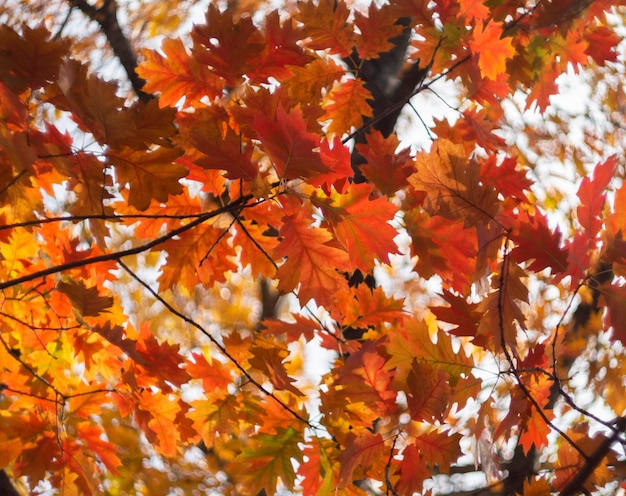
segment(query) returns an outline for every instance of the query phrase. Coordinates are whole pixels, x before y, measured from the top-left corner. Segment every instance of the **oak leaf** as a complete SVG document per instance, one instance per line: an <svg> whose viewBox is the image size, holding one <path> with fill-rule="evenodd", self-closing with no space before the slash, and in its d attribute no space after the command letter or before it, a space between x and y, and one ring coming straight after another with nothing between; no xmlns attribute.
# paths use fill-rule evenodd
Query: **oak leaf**
<svg viewBox="0 0 626 496"><path fill-rule="evenodd" d="M363 117L373 117L373 110L368 101L373 99L370 93L364 86L364 82L360 79L350 78L343 82L335 81L334 85L322 104L325 112L321 119L323 121L329 121L328 133L340 136L351 131L354 128L360 128L363 123Z"/></svg>
<svg viewBox="0 0 626 496"><path fill-rule="evenodd" d="M225 85L224 81L206 66L202 64L194 57L189 55L180 39L164 39L161 48L163 55L155 51L144 51L144 61L137 67L137 73L147 81L142 90L152 93L159 93L159 105L173 107L184 98L184 107L190 107L198 104L202 98L206 97L210 100L220 96Z"/></svg>
<svg viewBox="0 0 626 496"><path fill-rule="evenodd" d="M276 494L277 481L281 480L288 489L294 488L295 476L294 462L302 462L302 452L299 445L303 440L302 434L293 428L282 429L275 434L257 434L249 439L246 446L236 459L240 473L249 481L250 487L257 489L264 489L269 494Z"/></svg>
<svg viewBox="0 0 626 496"><path fill-rule="evenodd" d="M301 177L311 177L323 173L331 171L322 161L318 151L313 151L320 146L320 138L306 129L306 122L303 117L301 109L293 109L288 113L280 106L276 112L276 118L272 119L260 114L254 119L254 128L273 162L279 178L288 179L293 179Z"/></svg>
<svg viewBox="0 0 626 496"><path fill-rule="evenodd" d="M153 199L166 203L170 196L182 193L183 189L179 180L186 176L189 171L183 166L174 162L182 154L177 148L165 148L161 147L151 152L135 150L125 147L119 150L112 150L108 152L107 157L109 161L114 167L117 180L121 185L128 185L130 191L128 201L133 206L141 211L147 209Z"/></svg>
<svg viewBox="0 0 626 496"><path fill-rule="evenodd" d="M349 485L352 481L355 471L360 467L359 475L355 478L360 479L380 460L384 457L384 452L385 448L383 439L380 434L372 434L366 431L358 435L350 431L346 439L346 449L342 451L340 457L341 467L338 478L338 487L342 489Z"/></svg>
<svg viewBox="0 0 626 496"><path fill-rule="evenodd" d="M284 292L290 292L300 286L298 294L303 304L313 298L319 305L325 305L332 302L337 291L348 284L340 272L349 269L348 254L337 246L328 230L312 226L311 211L311 206L306 204L285 216L279 234L282 240L274 251L274 257L288 257L279 268L276 275L279 281L278 288Z"/></svg>

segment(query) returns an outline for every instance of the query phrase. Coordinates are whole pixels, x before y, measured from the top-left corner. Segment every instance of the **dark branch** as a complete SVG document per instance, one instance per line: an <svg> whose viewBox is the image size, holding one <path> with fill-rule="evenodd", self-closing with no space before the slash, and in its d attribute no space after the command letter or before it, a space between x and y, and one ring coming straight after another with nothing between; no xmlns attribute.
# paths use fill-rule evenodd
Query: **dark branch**
<svg viewBox="0 0 626 496"><path fill-rule="evenodd" d="M105 0L104 4L99 8L95 8L85 0L69 0L71 6L79 9L92 20L98 23L106 37L110 46L122 65L133 88L140 100L147 102L154 96L142 91L146 81L139 77L136 71L138 60L129 40L122 31L121 27L117 18L117 4L115 0Z"/></svg>

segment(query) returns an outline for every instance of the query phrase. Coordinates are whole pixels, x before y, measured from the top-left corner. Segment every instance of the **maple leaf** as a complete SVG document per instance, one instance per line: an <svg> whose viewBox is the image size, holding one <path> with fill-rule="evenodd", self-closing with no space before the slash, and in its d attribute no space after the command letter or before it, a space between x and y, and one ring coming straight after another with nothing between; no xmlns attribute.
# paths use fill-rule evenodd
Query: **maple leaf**
<svg viewBox="0 0 626 496"><path fill-rule="evenodd" d="M605 189L615 174L616 168L618 164L616 156L612 156L604 162L597 165L594 170L592 179L588 176L583 179L577 193L580 203L576 211L578 220L582 227L586 230L588 238L591 240L597 235L601 227L600 215L606 199Z"/></svg>
<svg viewBox="0 0 626 496"><path fill-rule="evenodd" d="M224 81L206 66L198 62L196 58L189 55L180 39L166 39L162 43L161 50L164 55L152 50L144 51L144 61L137 67L137 73L147 81L143 90L152 93L159 93L159 106L173 106L184 98L184 107L197 105L203 97L213 99L221 94L225 85Z"/></svg>
<svg viewBox="0 0 626 496"><path fill-rule="evenodd" d="M382 197L371 199L372 186L365 184L351 184L343 194L333 190L328 201L320 201L319 204L337 239L345 248L353 265L366 273L373 269L375 258L384 263L389 263L389 254L397 252L397 247L394 241L397 231L382 219L392 220L397 210L386 198ZM318 204L316 195L311 200Z"/></svg>
<svg viewBox="0 0 626 496"><path fill-rule="evenodd" d="M87 68L75 61L67 59L61 66L55 89L51 88L47 99L61 110L66 110L72 113L72 117L79 125L83 131L91 133L100 144L117 148L125 145L129 145L135 141L133 133L128 131L134 129L134 117L130 111L120 111L124 106L124 100L117 95L117 86L92 75L87 75Z"/></svg>
<svg viewBox="0 0 626 496"><path fill-rule="evenodd" d="M593 59L598 65L603 66L608 62L615 62L617 58L616 48L621 39L614 31L603 25L595 26L589 30L585 30L583 35L587 43L585 50L585 54Z"/></svg>
<svg viewBox="0 0 626 496"><path fill-rule="evenodd" d="M192 353L193 361L187 361L185 369L192 378L200 379L202 381L203 389L208 392L226 391L229 384L232 384L232 377L230 372L227 367L217 360L213 359L209 362L206 358L204 354L196 353Z"/></svg>
<svg viewBox="0 0 626 496"><path fill-rule="evenodd" d="M267 41L264 50L259 56L260 61L253 71L249 75L254 82L267 82L269 78L282 79L287 78L293 74L289 66L301 67L310 61L312 56L304 51L299 43L302 37L302 27L294 28L294 22L292 18L288 18L281 25L279 11L272 11L265 18L265 36Z"/></svg>
<svg viewBox="0 0 626 496"><path fill-rule="evenodd" d="M286 261L280 266L276 274L279 281L278 288L284 292L289 292L295 289L300 283L300 288L298 292L300 300L304 303L313 298L318 304L323 305L331 303L336 292L347 284L341 272L349 269L348 257L347 253L336 246L329 232L324 229L313 227L311 217L311 204L306 204L283 217L283 225L278 233L282 240L274 251L274 257L287 257Z"/></svg>
<svg viewBox="0 0 626 496"><path fill-rule="evenodd" d="M140 211L148 209L153 198L161 202L167 202L170 195L176 195L182 193L183 189L179 180L187 175L188 170L183 166L173 162L182 154L177 148L159 148L152 152L134 150L125 147L119 150L111 150L107 156L110 163L114 166L117 180L122 185L128 185L130 190L128 202Z"/></svg>
<svg viewBox="0 0 626 496"><path fill-rule="evenodd" d="M307 131L306 124L300 109L293 109L288 113L280 106L276 111L276 119L271 119L264 115L257 115L254 121L254 127L262 143L272 160L280 178L293 179L300 177L309 177L331 171L328 167L323 163L318 152L314 151L321 144L318 136Z"/></svg>
<svg viewBox="0 0 626 496"><path fill-rule="evenodd" d="M70 42L66 39L52 39L49 31L41 25L32 29L27 25L22 25L20 35L5 23L0 29L0 79L7 84L17 93L21 93L28 87L34 90L41 88L47 83L55 80L58 76L62 60L69 55Z"/></svg>
<svg viewBox="0 0 626 496"><path fill-rule="evenodd" d="M137 344L136 340L130 339L125 336L124 330L121 326L117 325L112 326L110 320L101 325L97 325L92 328L92 330L104 338L105 340L121 349L126 355L136 362L143 365L147 364L142 355L138 353L136 348Z"/></svg>
<svg viewBox="0 0 626 496"><path fill-rule="evenodd" d="M142 357L146 365L142 367L147 373L158 379L156 385L164 391L169 391L172 389L171 385L179 387L187 382L192 378L183 366L184 360L179 353L180 346L176 344L171 344L166 341L160 343L152 334L147 339L138 342L136 350Z"/></svg>
<svg viewBox="0 0 626 496"><path fill-rule="evenodd" d="M478 66L483 77L493 80L496 80L499 74L505 73L507 61L513 57L516 52L510 37L502 38L503 34L502 26L493 21L489 21L485 24L479 22L472 32L472 37L469 43L469 46L473 54L478 56Z"/></svg>
<svg viewBox="0 0 626 496"><path fill-rule="evenodd" d="M140 395L140 402L138 406L138 421L147 437L154 443L157 449L158 453L166 457L173 457L177 454L179 437L177 432L175 420L180 409L178 402L165 395L158 393L154 393L144 390Z"/></svg>
<svg viewBox="0 0 626 496"><path fill-rule="evenodd" d="M477 333L493 340L492 344L499 348L504 344L514 346L517 340L517 329L515 322L522 330L526 329L526 318L518 302L523 303L528 303L528 288L522 283L522 278L526 277L524 270L507 258L502 270L504 274L494 274L492 281L493 291L480 303L478 308L483 314Z"/></svg>
<svg viewBox="0 0 626 496"><path fill-rule="evenodd" d="M402 452L402 459L396 472L399 478L395 488L398 494L408 494L421 493L424 480L430 477L431 473L417 448L414 444L409 444Z"/></svg>
<svg viewBox="0 0 626 496"><path fill-rule="evenodd" d="M403 300L387 297L383 289L379 287L372 289L368 288L367 285L361 284L353 291L346 290L338 292L337 301L337 308L340 314L335 317L337 320L341 321L344 326L349 326L357 328L364 328L379 325L383 322L395 322L404 319L407 315L403 310Z"/></svg>
<svg viewBox="0 0 626 496"><path fill-rule="evenodd" d="M321 58L316 58L305 66L293 66L289 68L294 75L285 81L284 85L290 97L295 100L303 103L308 101L315 97L321 97L322 90L327 90L331 88L334 82L342 78L345 73L345 69L336 63L333 59Z"/></svg>
<svg viewBox="0 0 626 496"><path fill-rule="evenodd" d="M465 297L455 295L448 290L444 289L442 293L443 300L451 306L447 307L429 307L430 311L436 316L438 320L454 325L456 328L449 331L451 333L458 336L475 336L480 320L482 314L478 310L478 303L469 303Z"/></svg>
<svg viewBox="0 0 626 496"><path fill-rule="evenodd" d="M432 466L436 463L441 471L445 473L449 471L451 465L456 462L461 453L459 443L462 437L459 433L451 433L433 427L426 432L415 437L413 443L424 460Z"/></svg>
<svg viewBox="0 0 626 496"><path fill-rule="evenodd" d="M342 82L335 81L333 86L322 105L325 111L321 119L323 121L329 121L328 129L328 133L332 134L336 134L340 136L354 128L358 128L362 126L364 117L373 117L373 111L372 106L366 102L372 99L370 92L364 86L365 83L360 79L350 78L346 81Z"/></svg>
<svg viewBox="0 0 626 496"><path fill-rule="evenodd" d="M530 191L532 183L527 177L525 173L517 168L517 163L515 159L508 157L503 160L501 164L497 165L497 160L495 155L490 155L481 166L481 176L486 183L492 185L505 196L511 196L521 201L528 201L525 191Z"/></svg>
<svg viewBox="0 0 626 496"><path fill-rule="evenodd" d="M200 283L210 286L217 282L225 282L225 271L236 271L237 265L231 260L237 254L227 242L220 242L224 234L224 230L211 225L207 225L183 232L177 239L170 239L161 245L162 249L168 253L168 263L163 267L159 282L162 288L170 288L180 284L191 289ZM211 255L210 263L206 260Z"/></svg>
<svg viewBox="0 0 626 496"><path fill-rule="evenodd" d="M554 230L550 229L546 216L537 209L532 215L524 210L519 212L515 216L509 238L517 245L508 253L512 259L520 263L534 260L527 265L528 269L538 272L546 268L550 268L553 274L563 274L567 266L567 251L561 245L561 234L558 228Z"/></svg>
<svg viewBox="0 0 626 496"><path fill-rule="evenodd" d="M180 121L184 138L188 139L187 143L203 154L200 158L195 158L194 163L204 168L222 170L226 171L225 176L230 179L243 179L247 181L254 181L259 173L258 165L252 162L252 155L253 151L250 143L243 144L241 136L228 126L228 116L223 109L218 108L209 110L205 109L199 109L194 113L192 118Z"/></svg>
<svg viewBox="0 0 626 496"><path fill-rule="evenodd" d="M275 494L278 480L282 481L288 489L293 488L295 478L294 461L301 462L302 458L302 452L299 445L303 440L302 434L291 427L286 429L281 429L275 434L258 434L250 438L242 452L237 457L236 461L241 464L238 469L253 486L258 489L264 489L269 494Z"/></svg>

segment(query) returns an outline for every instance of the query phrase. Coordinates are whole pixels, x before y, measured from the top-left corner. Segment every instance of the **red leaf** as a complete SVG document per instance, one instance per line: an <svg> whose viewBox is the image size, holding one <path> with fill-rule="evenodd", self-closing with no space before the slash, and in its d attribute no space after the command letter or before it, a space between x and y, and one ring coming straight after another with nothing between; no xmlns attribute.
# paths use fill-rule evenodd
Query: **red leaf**
<svg viewBox="0 0 626 496"><path fill-rule="evenodd" d="M450 386L448 382L449 374L439 367L432 366L427 363L415 360L407 378L407 402L412 419L418 421L424 421L441 420L446 410L451 394Z"/></svg>
<svg viewBox="0 0 626 496"><path fill-rule="evenodd" d="M580 204L577 209L577 217L580 224L585 229L590 240L594 239L597 234L600 230L602 224L600 217L606 198L606 194L605 190L610 181L615 175L616 168L618 164L617 157L614 155L602 163L596 166L593 173L593 180L587 175L582 181L577 194Z"/></svg>
<svg viewBox="0 0 626 496"><path fill-rule="evenodd" d="M276 276L279 280L279 289L284 292L289 292L295 289L300 283L299 298L303 304L314 298L318 305L326 305L333 301L336 292L348 284L340 272L348 270L349 265L347 253L337 247L329 232L320 228L312 227L311 207L306 205L300 206L294 205L283 219L283 224L279 233L282 240L274 252L275 257L287 257L286 261L279 267Z"/></svg>
<svg viewBox="0 0 626 496"><path fill-rule="evenodd" d="M409 149L396 152L400 144L396 134L392 134L388 138L384 138L381 132L373 129L367 136L367 144L356 144L357 150L366 161L361 167L362 174L376 186L383 195L390 196L408 185L407 178L414 172L414 168Z"/></svg>
<svg viewBox="0 0 626 496"><path fill-rule="evenodd" d="M477 331L482 314L478 309L478 303L468 303L466 298L455 295L444 288L442 296L445 301L451 306L447 307L429 307L430 311L436 316L438 320L454 325L456 327L448 332L458 336L475 336Z"/></svg>
<svg viewBox="0 0 626 496"><path fill-rule="evenodd" d="M241 17L238 22L233 22L233 9L226 9L223 13L214 4L210 4L206 16L206 24L199 26L195 26L191 34L195 43L194 56L198 62L211 66L213 72L225 79L227 85L232 87L236 85L244 74L255 69L253 61L262 52L266 45L263 35L254 25L251 17Z"/></svg>
<svg viewBox="0 0 626 496"><path fill-rule="evenodd" d="M429 278L436 274L442 277L444 287L450 287L464 294L471 283L471 278L474 272L478 248L475 228L465 229L463 221L451 221L440 216L430 216L421 209L414 209L405 213L404 221L406 229L412 240L412 252L419 257L415 268L422 277Z"/></svg>
<svg viewBox="0 0 626 496"><path fill-rule="evenodd" d="M372 186L365 184L351 184L343 195L333 190L330 197L331 201L321 204L324 213L330 223L338 241L344 246L354 267L358 268L367 273L375 267L375 259L385 263L389 263L389 254L398 252L394 239L398 233L388 222L393 220L397 208L384 197L371 199Z"/></svg>
<svg viewBox="0 0 626 496"><path fill-rule="evenodd" d="M510 196L524 202L528 201L525 191L530 191L532 183L527 177L526 173L516 168L517 164L515 159L508 157L504 159L500 165L497 165L497 159L495 155L491 155L482 163L481 170L481 175L485 183L492 185L506 197Z"/></svg>
<svg viewBox="0 0 626 496"><path fill-rule="evenodd" d="M537 272L549 267L554 275L563 274L567 266L567 250L561 247L561 234L557 226L553 231L548 225L547 219L538 209L532 215L525 211L519 211L512 221L513 223L510 234L510 238L516 245L510 252L510 257L518 263L533 261L528 265L528 269Z"/></svg>
<svg viewBox="0 0 626 496"><path fill-rule="evenodd" d="M198 104L202 98L206 97L211 100L220 95L225 85L223 80L207 67L199 63L195 57L189 55L180 39L169 39L165 38L161 47L162 55L155 51L144 51L145 61L137 67L137 73L147 81L142 90L151 93L159 93L159 105L174 107L183 97L185 107Z"/></svg>
<svg viewBox="0 0 626 496"><path fill-rule="evenodd" d="M329 172L330 168L322 162L319 152L313 151L320 146L320 138L315 134L308 132L306 128L306 122L303 117L300 109L294 109L287 113L282 107L278 107L275 119L271 119L264 115L258 114L254 121L254 128L273 162L279 177L286 179L293 179L301 177L310 177Z"/></svg>
<svg viewBox="0 0 626 496"><path fill-rule="evenodd" d="M385 454L384 442L380 434L372 434L366 431L359 436L351 432L346 436L346 449L342 451L340 456L341 468L338 478L338 488L343 489L349 485L352 481L353 473L359 465L365 472L378 460L382 459Z"/></svg>

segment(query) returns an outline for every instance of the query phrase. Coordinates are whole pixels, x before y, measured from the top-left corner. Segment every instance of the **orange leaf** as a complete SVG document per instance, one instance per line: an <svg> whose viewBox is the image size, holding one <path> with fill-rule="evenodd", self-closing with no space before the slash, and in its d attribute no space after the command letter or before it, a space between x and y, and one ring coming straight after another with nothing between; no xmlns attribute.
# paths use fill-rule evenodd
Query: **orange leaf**
<svg viewBox="0 0 626 496"><path fill-rule="evenodd" d="M161 249L168 253L167 263L163 267L159 282L162 288L172 288L179 284L192 289L199 283L210 286L215 282L224 282L226 277L225 271L236 271L237 265L230 259L235 257L236 253L232 246L224 241L220 242L224 231L209 224L208 226L199 226L183 233L175 239L171 239L161 245Z"/></svg>
<svg viewBox="0 0 626 496"><path fill-rule="evenodd" d="M195 43L194 50L194 58L200 63L211 66L212 72L225 79L227 85L232 87L236 85L244 74L255 69L254 60L263 50L267 46L263 36L254 24L251 17L243 17L234 22L232 9L225 9L222 13L215 4L209 4L205 25L196 25L191 34Z"/></svg>
<svg viewBox="0 0 626 496"><path fill-rule="evenodd" d="M409 149L396 152L400 144L397 135L393 134L385 139L379 130L372 130L367 136L367 144L356 144L357 151L367 162L361 166L361 170L365 177L374 184L383 195L390 196L407 185L407 178L414 172L414 168Z"/></svg>
<svg viewBox="0 0 626 496"><path fill-rule="evenodd" d="M183 189L179 180L187 175L188 169L173 162L182 154L178 149L161 147L151 152L130 149L126 147L120 150L111 150L108 154L109 161L114 165L117 180L122 186L128 185L130 189L128 202L133 206L142 211L147 209L153 199L166 203L170 196L182 193Z"/></svg>
<svg viewBox="0 0 626 496"><path fill-rule="evenodd" d="M451 394L450 386L448 382L449 374L440 368L427 363L414 360L412 368L407 378L407 403L413 420L422 421L441 420L446 411Z"/></svg>
<svg viewBox="0 0 626 496"><path fill-rule="evenodd" d="M328 128L328 133L335 134L340 136L351 131L351 129L361 127L363 123L363 117L373 117L373 109L367 100L372 100L371 94L364 86L364 82L360 79L350 78L343 82L335 82L330 92L322 105L326 113L321 117L321 121L330 121Z"/></svg>
<svg viewBox="0 0 626 496"><path fill-rule="evenodd" d="M350 12L344 1L320 0L318 4L308 1L298 1L298 12L296 19L303 24L303 39L310 37L307 46L315 50L324 50L328 49L331 54L336 54L346 58L351 52L354 44L352 26L347 22Z"/></svg>
<svg viewBox="0 0 626 496"><path fill-rule="evenodd" d="M320 146L320 138L315 134L308 132L306 128L306 122L303 117L300 109L294 109L288 113L280 106L276 112L276 119L271 119L264 115L258 114L254 121L254 128L273 162L280 178L291 179L302 177L309 177L331 171L328 167L323 163L318 152L313 150Z"/></svg>
<svg viewBox="0 0 626 496"><path fill-rule="evenodd" d="M289 391L298 396L303 396L303 393L293 385L294 379L288 376L283 363L289 353L286 348L279 347L268 342L264 342L257 340L254 345L250 350L253 356L249 360L250 365L262 372L268 377L276 389L285 390Z"/></svg>
<svg viewBox="0 0 626 496"><path fill-rule="evenodd" d="M398 233L388 222L393 219L398 209L383 197L371 199L372 186L367 184L351 184L343 195L336 191L331 192L330 201L319 203L338 240L347 250L351 263L365 273L371 271L375 265L375 259L385 263L389 263L389 254L397 252L397 246L393 240Z"/></svg>
<svg viewBox="0 0 626 496"><path fill-rule="evenodd" d="M515 55L515 50L513 46L511 37L502 38L503 34L502 26L490 20L486 25L480 22L474 29L472 33L472 40L468 43L473 54L478 56L478 66L483 77L496 81L499 74L506 72L506 62Z"/></svg>
<svg viewBox="0 0 626 496"><path fill-rule="evenodd" d="M374 2L369 5L367 17L357 10L355 13L355 25L359 28L361 35L356 42L356 47L358 54L361 59L371 59L378 58L380 53L387 52L395 46L390 40L402 33L403 27L395 21L397 21L392 5L388 4L384 4L379 8Z"/></svg>
<svg viewBox="0 0 626 496"><path fill-rule="evenodd" d="M361 467L365 473L378 461L383 458L385 449L383 440L380 434L372 434L366 431L359 436L352 432L347 435L346 442L346 449L342 451L340 456L341 468L338 478L338 488L342 489L349 485L352 481L353 475L357 467Z"/></svg>
<svg viewBox="0 0 626 496"><path fill-rule="evenodd" d="M100 314L112 306L114 301L112 297L106 297L100 296L97 287L93 287L87 288L82 281L77 281L71 280L67 282L63 280L57 284L57 289L68 296L77 312L83 317L96 316Z"/></svg>
<svg viewBox="0 0 626 496"><path fill-rule="evenodd" d="M340 272L348 270L349 266L347 253L337 247L327 230L311 226L312 222L310 204L306 204L283 218L284 223L280 230L281 242L274 251L274 257L287 257L286 261L279 267L276 276L279 280L279 289L284 292L289 292L293 290L300 284L299 297L303 304L313 298L320 305L325 305L332 302L337 291L348 284Z"/></svg>
<svg viewBox="0 0 626 496"><path fill-rule="evenodd" d="M138 66L137 73L147 81L143 90L152 93L159 93L159 106L174 106L184 97L184 107L196 105L203 97L207 97L211 100L220 95L224 87L224 81L218 77L207 67L199 63L196 58L189 55L180 39L166 39L162 43L161 50L164 55L152 50L144 52L145 61Z"/></svg>
<svg viewBox="0 0 626 496"><path fill-rule="evenodd" d="M421 209L414 209L405 213L404 221L406 229L412 240L412 252L419 257L416 266L417 271L423 278L429 278L436 274L441 277L445 288L450 287L461 293L465 293L472 281L472 276L475 268L478 251L476 232L474 228L465 229L462 221L452 222L440 216L430 216Z"/></svg>

